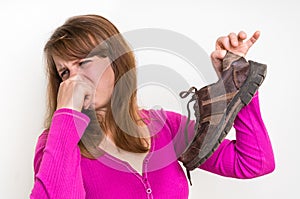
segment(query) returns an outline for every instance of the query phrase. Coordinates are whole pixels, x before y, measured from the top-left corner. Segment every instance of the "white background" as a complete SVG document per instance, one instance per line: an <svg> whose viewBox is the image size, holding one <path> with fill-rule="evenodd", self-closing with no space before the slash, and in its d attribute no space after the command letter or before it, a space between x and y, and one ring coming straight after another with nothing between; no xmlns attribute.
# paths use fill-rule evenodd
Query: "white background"
<svg viewBox="0 0 300 199"><path fill-rule="evenodd" d="M33 158L36 141L43 128L42 123L45 110L45 77L42 53L43 47L53 30L60 25L70 16L90 13L102 15L114 23L118 28L122 32L144 27L169 29L187 36L203 47L209 55L214 48L214 42L220 36L241 30L245 31L250 35L256 30L261 30L261 37L248 54L246 58L268 64L268 72L266 80L260 89L260 98L262 115L268 130L273 145L276 161L276 168L274 172L266 176L250 180L240 180L221 177L201 170L193 172L193 185L190 190L190 198L194 199L199 198L245 199L262 198L293 198L299 194L298 185L300 160L299 149L299 96L299 51L300 19L299 2L295 0L272 0L261 1L257 0L247 1L232 0L220 1L213 0L199 1L194 0L180 1L136 1L106 0L84 1L75 0L69 1L54 0L48 1L32 1L2 0L0 4L0 56L1 60L0 83L1 98L0 153L0 198L13 199L28 198L30 192L33 185ZM151 94L144 92L145 98L151 99ZM168 102L163 101L157 102L162 106Z"/></svg>

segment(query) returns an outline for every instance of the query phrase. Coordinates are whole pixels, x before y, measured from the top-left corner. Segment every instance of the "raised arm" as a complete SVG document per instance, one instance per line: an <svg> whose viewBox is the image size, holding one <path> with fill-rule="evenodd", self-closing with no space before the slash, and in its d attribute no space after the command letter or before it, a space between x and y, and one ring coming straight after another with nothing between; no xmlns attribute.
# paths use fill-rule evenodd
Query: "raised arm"
<svg viewBox="0 0 300 199"><path fill-rule="evenodd" d="M275 166L273 153L271 143L265 126L261 116L258 95L258 91L254 96L251 102L240 111L235 120L234 125L236 132L236 140L224 140L213 156L206 161L200 168L225 176L240 178L251 178L263 175L272 172ZM216 50L211 54L212 62L217 73L219 73L221 69L221 63L227 51L229 51L240 56L245 56L249 50L258 39L260 35L260 31L257 31L246 41L247 36L245 32L242 31L237 34L231 33L226 36L219 37L216 42Z"/></svg>
<svg viewBox="0 0 300 199"><path fill-rule="evenodd" d="M243 178L253 178L267 174L273 171L275 167L274 157L272 147L267 130L262 119L259 104L258 93L256 93L251 102L240 111L235 120L234 125L236 133L236 140L230 140L226 139L222 142L217 150L213 154L200 168L226 177Z"/></svg>

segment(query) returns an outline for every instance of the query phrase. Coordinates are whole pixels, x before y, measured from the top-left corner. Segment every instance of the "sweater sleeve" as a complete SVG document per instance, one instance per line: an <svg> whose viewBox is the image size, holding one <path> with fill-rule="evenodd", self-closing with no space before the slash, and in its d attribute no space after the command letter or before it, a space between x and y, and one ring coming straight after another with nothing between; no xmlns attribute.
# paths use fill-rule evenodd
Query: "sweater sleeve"
<svg viewBox="0 0 300 199"><path fill-rule="evenodd" d="M39 137L36 146L34 160L34 185L30 195L30 199L63 199L68 198L81 199L85 198L85 193L80 165L81 157L78 143L90 120L85 114L71 109L63 108L56 111L53 116L51 125L49 129L44 131Z"/></svg>
<svg viewBox="0 0 300 199"><path fill-rule="evenodd" d="M223 176L237 178L253 178L267 174L273 171L275 167L274 157L271 143L269 138L268 133L261 116L258 95L258 91L249 104L241 109L234 122L234 126L236 133L236 140L230 140L226 139L222 142L217 150L213 154L200 168Z"/></svg>

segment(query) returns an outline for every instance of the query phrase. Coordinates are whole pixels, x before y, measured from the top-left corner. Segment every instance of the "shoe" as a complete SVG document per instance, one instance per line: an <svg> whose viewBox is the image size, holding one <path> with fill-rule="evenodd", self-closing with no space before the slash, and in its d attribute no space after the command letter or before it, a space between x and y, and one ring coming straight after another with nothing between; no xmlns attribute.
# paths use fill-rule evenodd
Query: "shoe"
<svg viewBox="0 0 300 199"><path fill-rule="evenodd" d="M189 171L193 170L205 162L213 153L218 147L230 130L237 115L241 108L249 103L263 81L265 79L267 66L253 61L247 62L244 58L227 51L222 63L222 70L220 79L215 83L204 87L199 90L193 87L188 91L181 92L180 95L183 98L187 96L191 93L194 93L188 104L188 108L190 102L195 101L194 106L194 113L196 117L195 131L195 135L191 143L188 143L187 138L187 126L189 122L190 114L189 107L188 109L189 113L188 120L185 131L185 139L187 147L181 155L179 159L187 169L188 178L190 179Z"/></svg>

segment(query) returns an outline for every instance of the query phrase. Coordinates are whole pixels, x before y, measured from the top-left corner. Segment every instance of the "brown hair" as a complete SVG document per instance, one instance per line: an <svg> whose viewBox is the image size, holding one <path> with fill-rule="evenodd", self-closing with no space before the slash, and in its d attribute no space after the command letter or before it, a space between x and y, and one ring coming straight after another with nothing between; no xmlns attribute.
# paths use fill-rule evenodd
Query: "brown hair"
<svg viewBox="0 0 300 199"><path fill-rule="evenodd" d="M47 114L45 120L45 128L49 129L57 104L57 97L59 86L62 81L57 71L53 59L53 55L58 56L65 60L69 60L82 59L94 55L110 58L115 77L115 86L122 77L122 84L118 85L118 89L114 89L113 95L107 107L107 111L104 118L99 121L96 116L95 111L81 110L90 117L91 120L82 137L78 144L82 155L86 157L94 159L101 155L101 151L98 146L103 137L103 132L109 129L112 134L112 138L117 147L130 152L143 153L149 151L149 143L138 135L139 129L138 124L145 124L139 113L136 96L137 81L136 76L136 64L134 55L129 46L114 25L108 20L101 16L95 15L81 15L69 18L64 24L56 29L45 46L44 49L48 81L47 94ZM127 77L123 78L125 72ZM148 146L143 145L146 142Z"/></svg>

